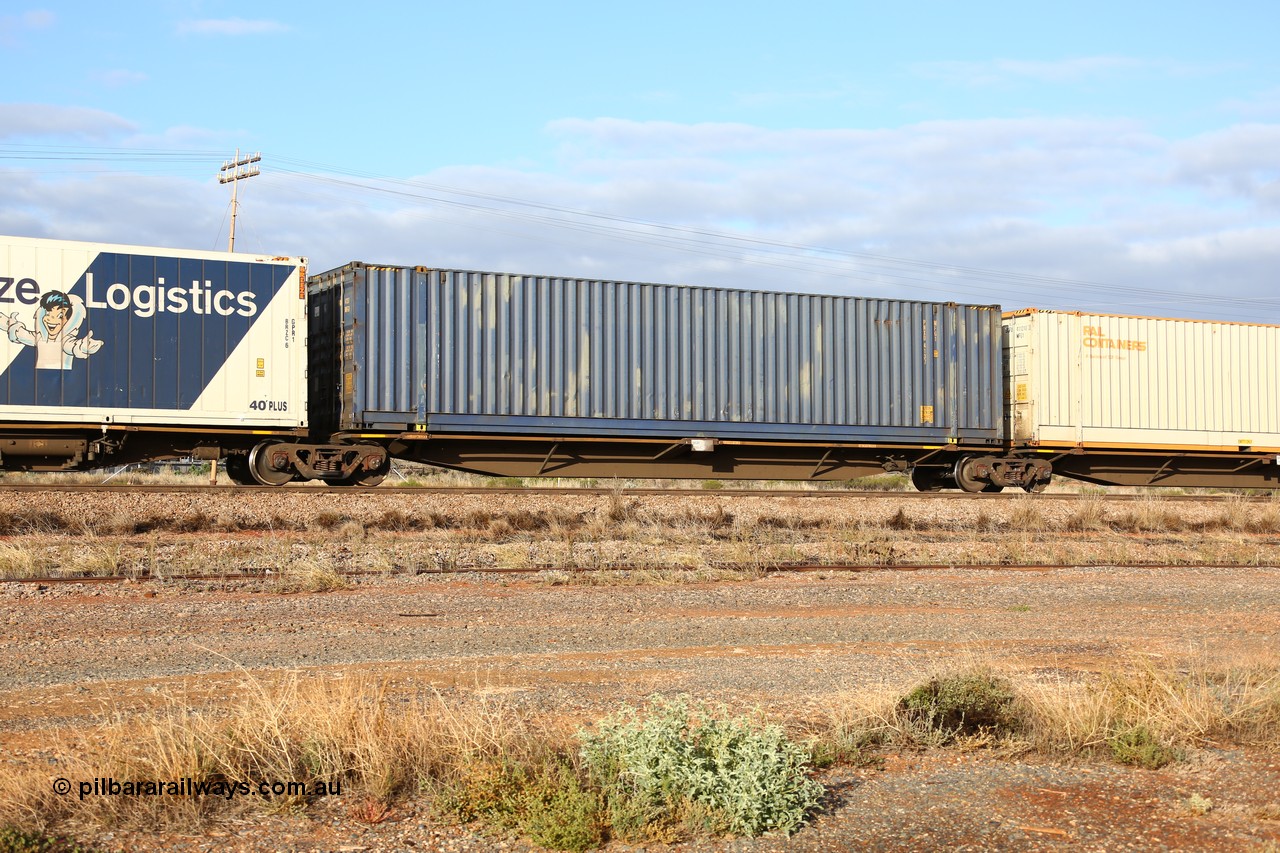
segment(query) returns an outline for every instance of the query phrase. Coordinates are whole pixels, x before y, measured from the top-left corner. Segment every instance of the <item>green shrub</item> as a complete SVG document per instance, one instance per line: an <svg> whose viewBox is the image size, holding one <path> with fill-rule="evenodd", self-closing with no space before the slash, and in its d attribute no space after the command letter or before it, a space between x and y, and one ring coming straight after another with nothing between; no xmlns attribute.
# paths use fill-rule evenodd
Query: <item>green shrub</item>
<svg viewBox="0 0 1280 853"><path fill-rule="evenodd" d="M1151 769L1158 769L1179 759L1179 751L1162 743L1146 726L1138 725L1123 730L1107 738L1107 744L1115 760L1125 765L1136 765Z"/></svg>
<svg viewBox="0 0 1280 853"><path fill-rule="evenodd" d="M531 785L527 786L521 799L522 813L519 827L536 843L554 850L583 851L598 847L603 843L605 830L602 799L599 793L584 786L573 768L565 761L544 768Z"/></svg>
<svg viewBox="0 0 1280 853"><path fill-rule="evenodd" d="M898 709L908 721L925 730L942 736L943 742L959 734L1001 733L1015 731L1019 727L1014 694L1008 682L993 675L979 672L958 674L932 678L914 688L899 701Z"/></svg>
<svg viewBox="0 0 1280 853"><path fill-rule="evenodd" d="M810 755L774 725L755 726L746 718L720 719L700 707L692 709L684 699L667 700L656 696L647 715L629 707L601 721L594 732L580 731L581 757L590 775L604 792L610 825L616 835L625 840L671 841L685 832L728 833L752 837L773 830L789 833L801 826L824 792L821 785L807 776Z"/></svg>

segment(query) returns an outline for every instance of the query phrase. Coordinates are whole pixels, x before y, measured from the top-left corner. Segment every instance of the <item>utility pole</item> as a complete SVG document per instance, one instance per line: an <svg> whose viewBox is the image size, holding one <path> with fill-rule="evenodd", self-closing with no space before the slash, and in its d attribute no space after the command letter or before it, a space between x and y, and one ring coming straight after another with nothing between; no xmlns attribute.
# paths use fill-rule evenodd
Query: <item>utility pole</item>
<svg viewBox="0 0 1280 853"><path fill-rule="evenodd" d="M258 167L254 164L262 160L259 152L241 159L238 147L234 160L226 162L222 166L219 177L220 184L232 183L233 189L231 208L230 229L228 251L234 252L235 233L238 204L238 181L260 174Z"/></svg>

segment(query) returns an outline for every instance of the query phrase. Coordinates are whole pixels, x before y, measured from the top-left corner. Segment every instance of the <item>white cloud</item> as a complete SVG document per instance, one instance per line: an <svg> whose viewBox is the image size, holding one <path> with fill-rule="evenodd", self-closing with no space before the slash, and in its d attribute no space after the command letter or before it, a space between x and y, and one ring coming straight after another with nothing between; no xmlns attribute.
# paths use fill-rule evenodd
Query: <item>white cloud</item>
<svg viewBox="0 0 1280 853"><path fill-rule="evenodd" d="M315 271L354 260L791 290L1197 316L1280 322L1280 308L1196 304L1196 293L1272 299L1280 260L1280 211L1263 167L1278 141L1272 126L1242 125L1175 142L1123 121L1024 120L931 122L895 128L781 131L731 124L686 125L601 119L559 121L548 129L561 148L555 169L454 166L389 186L395 195L273 172L270 152L264 152L262 175L241 186L238 243L242 248L310 256ZM46 236L209 248L225 245L228 191L214 182L209 178L41 178L14 172L12 200L0 212L0 231L30 233L34 222ZM189 128L167 131L168 145L210 147L207 131ZM1034 280L1034 276L1104 283L1105 288ZM572 210L602 213L617 219L578 217ZM723 241L709 232L737 234L745 241ZM866 253L922 262L906 263L869 257ZM521 206L520 198L559 208ZM1139 293L1139 287L1165 291L1167 296ZM802 247L828 247L841 253L815 252Z"/></svg>
<svg viewBox="0 0 1280 853"><path fill-rule="evenodd" d="M251 20L238 18L188 20L177 23L177 32L182 35L199 35L238 36L272 34L288 32L290 28L284 24L276 21L261 19Z"/></svg>
<svg viewBox="0 0 1280 853"><path fill-rule="evenodd" d="M1216 195L1252 201L1261 200L1273 205L1280 199L1280 164L1275 155L1280 149L1280 124L1243 124L1199 136L1173 146L1172 151L1176 164L1176 172L1179 179L1204 188Z"/></svg>
<svg viewBox="0 0 1280 853"><path fill-rule="evenodd" d="M6 175L6 205L0 216L0 232L28 236L196 248L217 248L218 218L224 212L216 185L205 186L179 178L126 175L75 176L53 180L12 172Z"/></svg>
<svg viewBox="0 0 1280 853"><path fill-rule="evenodd" d="M136 127L124 118L102 110L41 104L0 103L0 139L47 136L66 136L99 139L131 131Z"/></svg>

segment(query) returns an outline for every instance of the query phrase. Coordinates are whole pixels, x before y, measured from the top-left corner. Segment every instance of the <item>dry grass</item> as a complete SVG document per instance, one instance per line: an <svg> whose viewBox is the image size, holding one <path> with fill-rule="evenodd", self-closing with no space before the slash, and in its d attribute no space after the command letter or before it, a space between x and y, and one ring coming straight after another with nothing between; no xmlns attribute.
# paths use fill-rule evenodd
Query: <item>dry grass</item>
<svg viewBox="0 0 1280 853"><path fill-rule="evenodd" d="M11 543L5 542L0 544L0 578L26 578L44 576L48 569L46 563L41 554L36 548L24 543Z"/></svg>
<svg viewBox="0 0 1280 853"><path fill-rule="evenodd" d="M1094 677L1031 677L978 661L947 668L940 673L916 675L912 681L859 691L843 699L809 735L819 752L837 759L864 760L879 749L953 744L964 748L997 745L1013 755L1031 751L1052 756L1098 757L1155 768L1179 758L1190 748L1226 744L1280 751L1280 659L1190 662L1180 666L1158 666L1149 659L1136 659ZM905 697L921 687L938 681L989 686L976 694L989 702L1011 690L1014 702L1003 723L975 732L922 724L919 715L910 713Z"/></svg>
<svg viewBox="0 0 1280 853"><path fill-rule="evenodd" d="M1046 530L1048 526L1043 509L1038 503L1036 498L1030 495L1023 495L1016 500L1009 516L1008 526L1011 530L1027 532L1038 532Z"/></svg>
<svg viewBox="0 0 1280 853"><path fill-rule="evenodd" d="M1179 531L1185 529L1189 526L1186 520L1165 501L1151 496L1145 496L1139 500L1127 504L1126 508L1110 525L1113 529L1130 532L1160 532Z"/></svg>
<svg viewBox="0 0 1280 853"><path fill-rule="evenodd" d="M1066 529L1073 531L1095 531L1105 529L1108 525L1105 504L1100 496L1091 496L1080 501L1068 518L1066 524Z"/></svg>
<svg viewBox="0 0 1280 853"><path fill-rule="evenodd" d="M556 728L539 727L508 704L479 697L451 700L432 694L409 701L393 701L382 682L356 676L335 680L290 676L270 683L246 675L243 690L213 708L171 695L165 708L141 719L109 718L81 735L61 735L50 744L58 766L53 774L71 780L118 779L245 783L292 781L341 787L343 793L385 804L451 778L482 758L521 759L555 741ZM0 823L45 831L54 827L117 825L140 828L196 826L212 815L254 808L287 809L305 805L304 798L227 797L222 795L152 797L60 796L51 791L48 761L31 760L0 776Z"/></svg>
<svg viewBox="0 0 1280 853"><path fill-rule="evenodd" d="M1030 685L1023 697L1043 724L1036 740L1046 748L1074 751L1080 746L1096 746L1126 730L1145 729L1160 741L1176 746L1200 746L1211 743L1230 743L1280 751L1280 670L1275 661L1241 661L1215 665L1197 661L1181 667L1157 666L1148 660L1138 660L1128 667L1106 673L1093 684L1041 683Z"/></svg>
<svg viewBox="0 0 1280 853"><path fill-rule="evenodd" d="M286 593L308 592L315 593L341 590L350 588L350 584L334 567L314 559L297 559L289 562L283 570L273 575L273 586L277 592Z"/></svg>

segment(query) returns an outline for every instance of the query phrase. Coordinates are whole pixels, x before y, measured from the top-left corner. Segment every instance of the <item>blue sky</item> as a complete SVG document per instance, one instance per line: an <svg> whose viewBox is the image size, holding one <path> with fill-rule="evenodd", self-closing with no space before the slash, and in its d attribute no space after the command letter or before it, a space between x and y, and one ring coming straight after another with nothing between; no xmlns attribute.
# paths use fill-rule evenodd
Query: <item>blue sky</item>
<svg viewBox="0 0 1280 853"><path fill-rule="evenodd" d="M117 4L7 1L0 6L0 174L10 190L0 213L0 233L199 248L225 248L229 192L216 181L217 168L237 149L263 152L262 175L242 184L238 249L307 255L316 270L358 260L717 285L1280 322L1280 64L1274 44L1280 9L1274 2L880 3L275 3L167 2Z"/></svg>

